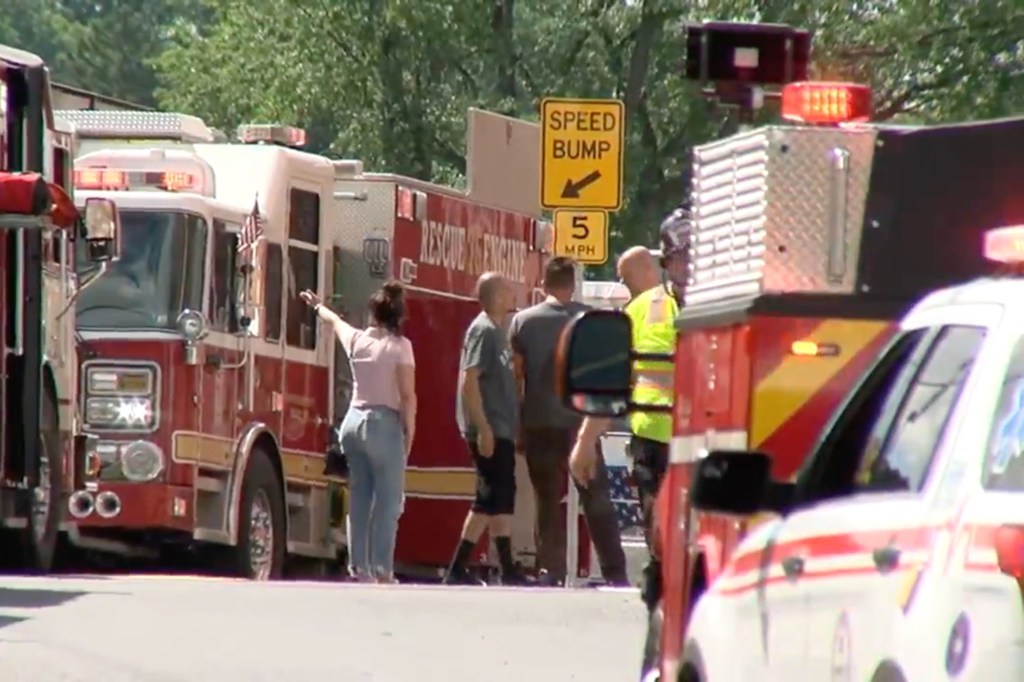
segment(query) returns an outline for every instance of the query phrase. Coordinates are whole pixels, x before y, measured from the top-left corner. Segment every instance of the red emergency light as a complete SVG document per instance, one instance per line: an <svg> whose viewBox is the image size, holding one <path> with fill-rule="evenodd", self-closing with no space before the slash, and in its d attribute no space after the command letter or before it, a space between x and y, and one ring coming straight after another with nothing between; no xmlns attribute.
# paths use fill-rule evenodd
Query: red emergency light
<svg viewBox="0 0 1024 682"><path fill-rule="evenodd" d="M870 120L872 106L872 93L869 86L857 83L804 81L787 84L782 91L782 100L781 115L784 120L810 124L834 124Z"/></svg>
<svg viewBox="0 0 1024 682"><path fill-rule="evenodd" d="M1012 226L994 229L985 233L983 251L985 258L992 261L1009 264L1017 264L1024 263L1024 225L1019 226Z"/></svg>
<svg viewBox="0 0 1024 682"><path fill-rule="evenodd" d="M125 173L119 171L103 169L74 170L74 185L76 189L109 190L118 190L126 188L127 185Z"/></svg>
<svg viewBox="0 0 1024 682"><path fill-rule="evenodd" d="M150 189L159 189L172 192L196 189L196 177L192 174L179 171L144 171L136 172L106 169L83 169L74 171L74 183L76 189L87 190L127 190L131 188Z"/></svg>
<svg viewBox="0 0 1024 682"><path fill-rule="evenodd" d="M238 127L236 134L239 141L246 144L276 144L296 148L303 148L306 144L306 130L299 128L274 124L245 124Z"/></svg>

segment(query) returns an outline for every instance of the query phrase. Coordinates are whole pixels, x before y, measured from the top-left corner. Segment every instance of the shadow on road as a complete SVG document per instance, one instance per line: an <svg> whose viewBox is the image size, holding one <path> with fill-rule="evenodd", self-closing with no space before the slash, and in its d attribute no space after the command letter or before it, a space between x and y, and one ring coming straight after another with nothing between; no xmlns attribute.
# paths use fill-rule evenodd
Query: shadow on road
<svg viewBox="0 0 1024 682"><path fill-rule="evenodd" d="M0 587L0 609L8 608L21 609L36 609L56 607L63 605L86 594L86 592L27 588L22 589L14 588ZM29 618L21 616L13 616L8 614L0 613L0 628L23 622Z"/></svg>

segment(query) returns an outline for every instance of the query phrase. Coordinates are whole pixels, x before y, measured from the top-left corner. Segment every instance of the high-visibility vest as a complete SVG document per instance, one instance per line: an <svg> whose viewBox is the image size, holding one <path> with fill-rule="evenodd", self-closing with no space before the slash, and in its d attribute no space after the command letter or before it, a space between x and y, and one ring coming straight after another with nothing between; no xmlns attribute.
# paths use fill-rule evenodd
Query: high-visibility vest
<svg viewBox="0 0 1024 682"><path fill-rule="evenodd" d="M679 310L676 300L661 284L640 294L628 303L624 310L632 321L633 348L634 352L653 353L674 353L676 342L675 319ZM643 360L634 362L634 385L631 398L638 404L671 405L674 397L673 389L674 367L672 362ZM630 430L635 435L668 444L671 438L672 431L671 414L636 411L630 414Z"/></svg>

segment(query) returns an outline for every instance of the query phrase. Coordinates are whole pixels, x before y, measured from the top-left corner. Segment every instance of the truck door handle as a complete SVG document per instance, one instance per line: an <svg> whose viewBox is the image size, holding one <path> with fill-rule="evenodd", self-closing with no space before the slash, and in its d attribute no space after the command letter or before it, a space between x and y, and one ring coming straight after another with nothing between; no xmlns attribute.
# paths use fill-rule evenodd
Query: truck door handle
<svg viewBox="0 0 1024 682"><path fill-rule="evenodd" d="M795 578L803 574L805 566L805 561L803 557L795 555L783 559L781 563L785 575L790 578Z"/></svg>
<svg viewBox="0 0 1024 682"><path fill-rule="evenodd" d="M872 556L874 563L879 571L884 572L894 569L899 564L900 550L892 546L886 546L873 549Z"/></svg>

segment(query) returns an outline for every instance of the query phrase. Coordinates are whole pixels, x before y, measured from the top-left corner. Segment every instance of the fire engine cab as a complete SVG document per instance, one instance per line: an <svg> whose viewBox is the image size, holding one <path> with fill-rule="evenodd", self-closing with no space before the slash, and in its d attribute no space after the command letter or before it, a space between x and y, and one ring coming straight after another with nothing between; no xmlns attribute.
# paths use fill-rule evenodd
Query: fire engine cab
<svg viewBox="0 0 1024 682"><path fill-rule="evenodd" d="M74 355L74 329L71 317L65 315L77 291L74 275L76 246L81 248L84 262L102 270L117 255L118 229L116 210L110 202L98 200L83 204L83 216L79 216L69 196L74 137L72 127L52 114L47 67L37 56L0 45L0 263L5 277L0 278L0 318L4 332L0 345L3 364L0 403L0 559L19 570L48 571L52 566L61 530L75 533L74 522L65 523L64 508L71 491L85 488L97 468L91 452L92 439L80 429L75 391L77 365Z"/></svg>
<svg viewBox="0 0 1024 682"><path fill-rule="evenodd" d="M692 202L694 215L689 282L677 292L684 304L677 322L675 397L669 469L656 507L656 549L662 560L661 601L652 618L652 638L658 645L662 679L693 679L693 660L683 666L684 633L691 603L720 577L746 525L741 520L697 513L690 502L694 467L704 452L717 449L755 450L767 454L776 479L801 481L815 470L809 457L826 422L897 335L898 321L920 295L994 270L980 249L986 229L1024 221L1024 198L1016 189L1024 179L1024 118L921 127L852 122L869 113L863 85L801 82L783 88L782 116L795 124L750 129L694 148ZM566 373L566 391L601 396L590 401L594 414L614 415L644 406L629 403L629 367L616 370L588 379ZM572 346L599 343L623 363L630 336L628 318L604 311L580 318L569 337L568 366L572 367ZM751 567L755 581L774 581L775 566L803 566L815 548L798 544L793 560L784 552ZM800 632L821 635L820 622L800 621ZM756 626L763 601L751 601L750 627ZM793 629L779 622L769 636L787 638ZM828 644L808 643L807 652L828 651ZM839 490L821 490L816 493L829 498Z"/></svg>
<svg viewBox="0 0 1024 682"><path fill-rule="evenodd" d="M75 314L82 343L82 392L88 425L103 437L99 447L104 464L99 494L80 497L79 515L85 542L98 549L150 552L172 542L222 548L235 572L258 579L279 576L286 556L334 560L344 542L343 517L332 502L340 480L324 473L330 430L346 411L352 386L347 359L331 333L297 297L303 289L317 290L328 305L362 327L369 295L389 277L403 281L407 290L406 334L416 348L419 401L417 437L406 474L406 502L395 559L405 567L444 567L456 540L476 483L453 418L461 334L477 311L472 291L478 274L495 269L514 282L519 307L536 300L543 254L552 236L546 222L481 205L456 190L399 176L365 172L360 161L333 160L296 149L304 143L303 130L271 125L242 126L238 143L229 143L195 117L157 112L68 111L86 151L74 163L79 197L117 197L124 231L122 258L80 297Z"/></svg>

